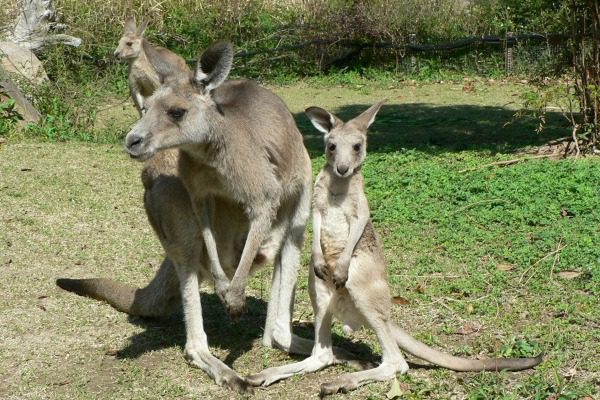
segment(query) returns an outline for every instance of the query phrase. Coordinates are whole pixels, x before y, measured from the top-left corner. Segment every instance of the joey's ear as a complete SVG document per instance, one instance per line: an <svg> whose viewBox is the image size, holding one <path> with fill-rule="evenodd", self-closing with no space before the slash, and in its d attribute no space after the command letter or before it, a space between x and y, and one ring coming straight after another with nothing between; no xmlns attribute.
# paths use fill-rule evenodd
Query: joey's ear
<svg viewBox="0 0 600 400"><path fill-rule="evenodd" d="M306 114L315 128L323 133L327 134L334 128L343 124L343 121L336 116L322 108L318 107L310 107L305 110Z"/></svg>
<svg viewBox="0 0 600 400"><path fill-rule="evenodd" d="M223 83L227 77L232 66L234 53L232 43L225 41L219 41L208 47L199 57L194 74L194 83L206 92L209 92Z"/></svg>
<svg viewBox="0 0 600 400"><path fill-rule="evenodd" d="M374 121L377 114L381 107L387 100L387 99L374 104L365 111L347 123L350 123L356 127L362 132L366 133L368 128Z"/></svg>
<svg viewBox="0 0 600 400"><path fill-rule="evenodd" d="M144 33L149 23L149 19L145 18L147 19L144 19L141 25L137 28L136 32L139 36L143 36Z"/></svg>
<svg viewBox="0 0 600 400"><path fill-rule="evenodd" d="M127 33L132 33L136 32L136 23L134 15L130 16L126 19L124 27L124 32Z"/></svg>

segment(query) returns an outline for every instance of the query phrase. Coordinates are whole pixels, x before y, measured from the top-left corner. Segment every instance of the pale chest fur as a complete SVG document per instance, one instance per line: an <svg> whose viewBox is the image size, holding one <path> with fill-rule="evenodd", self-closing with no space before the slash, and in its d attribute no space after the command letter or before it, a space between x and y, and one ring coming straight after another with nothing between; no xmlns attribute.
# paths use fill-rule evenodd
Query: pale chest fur
<svg viewBox="0 0 600 400"><path fill-rule="evenodd" d="M327 171L323 171L319 176L315 185L314 194L314 207L320 210L322 216L321 225L321 246L326 263L331 267L334 267L335 262L346 245L349 233L351 219L356 217L357 213L358 196L362 193L356 189L362 190L362 177L358 174L347 180L340 181L332 179L331 175ZM351 179L356 180L351 183Z"/></svg>

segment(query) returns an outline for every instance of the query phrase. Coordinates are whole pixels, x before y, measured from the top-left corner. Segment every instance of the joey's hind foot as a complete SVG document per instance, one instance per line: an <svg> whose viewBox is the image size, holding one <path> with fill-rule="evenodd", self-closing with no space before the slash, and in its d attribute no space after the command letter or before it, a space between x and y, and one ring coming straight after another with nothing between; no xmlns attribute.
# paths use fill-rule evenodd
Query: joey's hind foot
<svg viewBox="0 0 600 400"><path fill-rule="evenodd" d="M348 391L352 389L345 386L339 382L333 381L335 382L328 382L321 384L320 391L320 398L322 398L328 395L333 395L339 392L343 393L347 393Z"/></svg>
<svg viewBox="0 0 600 400"><path fill-rule="evenodd" d="M246 305L246 298L244 292L229 288L225 293L223 301L226 311L232 320L237 321L240 317L245 311Z"/></svg>
<svg viewBox="0 0 600 400"><path fill-rule="evenodd" d="M235 374L229 374L224 376L223 376L221 380L217 383L221 386L226 387L241 394L254 394L254 388L247 380L240 377Z"/></svg>
<svg viewBox="0 0 600 400"><path fill-rule="evenodd" d="M275 383L273 382L268 382L268 375L263 371L261 372L249 375L245 377L246 381L251 385L256 387L261 386L268 386L272 383Z"/></svg>

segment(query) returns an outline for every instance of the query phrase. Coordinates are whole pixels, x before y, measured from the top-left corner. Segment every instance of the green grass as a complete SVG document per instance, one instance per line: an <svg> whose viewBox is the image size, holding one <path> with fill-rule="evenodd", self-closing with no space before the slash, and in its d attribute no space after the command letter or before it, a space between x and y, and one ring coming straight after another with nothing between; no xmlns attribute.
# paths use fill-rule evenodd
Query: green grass
<svg viewBox="0 0 600 400"><path fill-rule="evenodd" d="M523 161L507 167L480 167L491 162L526 157L522 151L569 134L558 115L549 115L549 129L541 135L534 133L535 121L521 120L508 125L525 85L475 83L475 92L464 92L461 84L375 84L350 82L325 88L308 83L273 88L289 105L305 137L315 172L323 165L321 138L301 112L311 104L325 107L348 119L379 99L388 98L369 134L369 154L364 169L373 221L385 247L393 294L407 299L410 304L394 306L394 319L421 340L455 354L471 357L532 355L543 349L546 361L534 370L515 373L457 373L440 369L415 368L399 378L407 399L549 399L575 399L599 395L600 317L600 161L595 158ZM139 286L151 279L163 252L151 230L142 208L141 165L126 159L120 144L52 143L9 136L9 143L0 148L0 266L0 397L9 399L68 398L233 398L237 396L215 385L206 374L185 364L182 353L186 333L180 316L155 321L130 318L103 304L60 291L53 283L56 277L106 276ZM213 353L243 374L294 360L281 352L260 346L271 272L265 268L252 279L248 312L239 323L229 322L210 287L202 297L206 328ZM317 398L319 384L350 369L341 366L258 390L255 398ZM295 311L295 332L312 337L306 275L309 236L303 253ZM334 342L365 357L377 356L379 347L372 333L363 330L348 339L336 325ZM391 383L375 383L338 398L384 399ZM472 324L482 327L467 335L456 332ZM563 270L582 273L575 279L562 278ZM110 132L128 130L126 118ZM567 208L575 217L560 215ZM507 272L498 265L511 265Z"/></svg>

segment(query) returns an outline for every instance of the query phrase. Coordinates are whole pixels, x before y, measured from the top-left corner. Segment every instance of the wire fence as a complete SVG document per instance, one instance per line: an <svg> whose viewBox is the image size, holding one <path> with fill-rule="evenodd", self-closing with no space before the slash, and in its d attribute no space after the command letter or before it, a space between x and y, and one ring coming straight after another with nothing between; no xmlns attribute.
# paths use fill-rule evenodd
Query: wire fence
<svg viewBox="0 0 600 400"><path fill-rule="evenodd" d="M359 61L363 64L384 64L394 60L397 72L406 72L427 74L432 68L461 71L480 74L498 73L524 75L538 74L546 76L559 75L570 63L569 49L567 45L568 36L558 34L546 35L536 33L516 34L509 33L505 36L488 35L470 37L438 44L419 44L417 35L410 35L406 43L399 44L391 42L376 42L366 43L343 39L329 40L317 39L265 49L243 50L236 53L236 57L244 61L262 56L265 61L284 58L281 54L290 53L307 58L312 57L318 64L319 71L325 70L333 66L343 68Z"/></svg>

